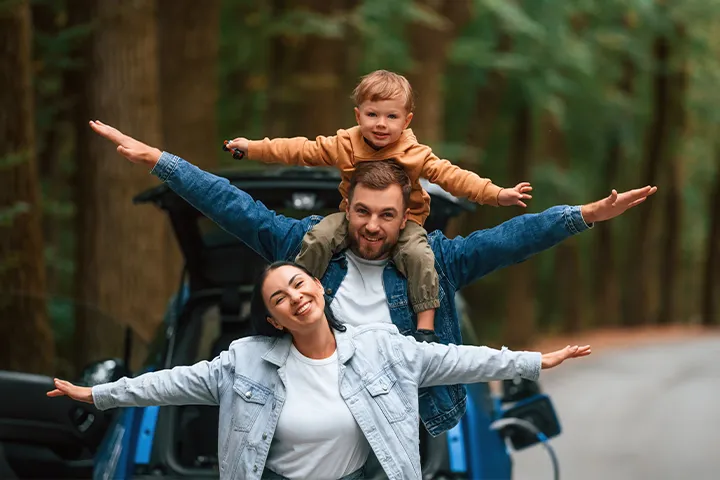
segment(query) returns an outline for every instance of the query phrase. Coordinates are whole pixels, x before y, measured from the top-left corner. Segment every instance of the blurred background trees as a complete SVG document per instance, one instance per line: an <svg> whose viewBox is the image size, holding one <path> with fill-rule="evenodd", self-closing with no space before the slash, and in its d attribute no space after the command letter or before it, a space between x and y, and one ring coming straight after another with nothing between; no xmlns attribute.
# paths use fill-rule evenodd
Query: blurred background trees
<svg viewBox="0 0 720 480"><path fill-rule="evenodd" d="M263 168L257 164L235 163L218 148L224 138L331 134L354 123L350 94L360 75L381 67L407 75L416 89L415 133L441 155L504 186L528 179L535 187L529 213L557 204L580 204L622 189L657 183L660 193L642 207L523 264L492 275L468 288L472 317L484 338L522 347L539 335L601 327L681 323L720 324L720 152L717 138L720 115L720 1L714 0L675 2L550 0L212 0L207 2L135 0L116 5L98 0L0 0L2 51L0 73L0 334L14 350L0 349L0 368L16 368L22 352L42 352L27 370L71 372L93 357L121 354L123 331L119 323L132 325L139 344L149 341L160 322L168 299L179 279L181 262L164 216L148 207L132 206L131 196L156 182L148 173L119 160L111 146L90 135L86 121L95 117L203 167ZM456 221L452 231L461 235L523 213L517 209L480 208Z"/></svg>

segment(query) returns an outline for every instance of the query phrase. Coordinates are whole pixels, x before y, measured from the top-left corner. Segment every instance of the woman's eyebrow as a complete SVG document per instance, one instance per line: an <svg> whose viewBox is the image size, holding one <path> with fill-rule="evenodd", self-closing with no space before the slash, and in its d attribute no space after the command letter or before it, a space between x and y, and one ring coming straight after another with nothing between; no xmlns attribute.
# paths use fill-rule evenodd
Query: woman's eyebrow
<svg viewBox="0 0 720 480"><path fill-rule="evenodd" d="M302 274L298 273L291 277L288 283L288 285L291 285L297 277L301 275ZM275 296L282 293L282 290L277 290L268 298L271 299Z"/></svg>

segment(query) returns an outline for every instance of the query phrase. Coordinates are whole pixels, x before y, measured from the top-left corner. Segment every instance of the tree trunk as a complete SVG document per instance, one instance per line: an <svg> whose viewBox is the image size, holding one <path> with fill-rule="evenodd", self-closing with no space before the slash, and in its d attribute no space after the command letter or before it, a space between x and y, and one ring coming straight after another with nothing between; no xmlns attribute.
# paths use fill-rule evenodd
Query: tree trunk
<svg viewBox="0 0 720 480"><path fill-rule="evenodd" d="M218 70L220 0L203 1L202 8L197 8L197 2L192 0L158 0L158 45L160 68L160 90L163 148L188 160L201 168L206 169L216 166L221 147L217 132Z"/></svg>
<svg viewBox="0 0 720 480"><path fill-rule="evenodd" d="M78 318L78 349L86 361L121 354L124 336L121 324L130 324L144 341L150 340L162 319L165 306L178 279L169 273L178 268L169 262L167 219L153 207L132 205L132 196L156 183L146 170L131 164L118 156L113 145L101 137L91 134L88 140L88 163L80 166L79 178L82 209L79 213L78 264L79 296L82 302L94 306L95 313L83 308L84 315ZM157 36L154 1L136 1L124 3L120 8L116 3L96 0L94 4L98 26L92 44L92 89L89 106L92 118L98 118L151 145L162 146L158 83Z"/></svg>
<svg viewBox="0 0 720 480"><path fill-rule="evenodd" d="M466 0L421 0L421 4L432 9L448 20L446 26L440 29L418 24L410 26L410 41L416 66L407 76L416 95L416 115L411 126L422 143L430 144L441 140L444 120L444 107L443 82L447 64L447 51L458 32L470 18L470 2Z"/></svg>
<svg viewBox="0 0 720 480"><path fill-rule="evenodd" d="M504 343L511 345L513 349L519 349L527 347L534 337L535 319L535 294L534 265L530 260L508 268L506 274L506 313L502 330L502 338ZM530 160L532 140L532 111L526 100L522 100L522 104L518 106L515 116L515 124L509 156L510 178L528 178L530 171Z"/></svg>
<svg viewBox="0 0 720 480"><path fill-rule="evenodd" d="M670 130L669 105L671 94L671 84L668 72L670 53L670 45L667 38L661 37L654 42L654 62L656 71L653 81L653 116L645 138L645 157L640 180L642 185L654 185L658 179L666 152ZM649 295L650 282L653 277L650 272L651 258L652 253L650 231L655 202L650 201L634 213L637 217L635 234L631 238L628 259L624 322L627 326L647 323L649 319L650 302Z"/></svg>
<svg viewBox="0 0 720 480"><path fill-rule="evenodd" d="M346 89L348 77L355 67L349 63L347 53L348 43L345 38L326 38L315 35L284 35L274 40L271 50L270 97L267 131L269 136L292 136L301 135L313 138L318 135L334 135L339 128L348 128L347 122L352 118L352 107L349 97L351 92ZM323 15L333 15L350 9L358 0L275 0L276 17L283 15L288 10L309 11Z"/></svg>
<svg viewBox="0 0 720 480"><path fill-rule="evenodd" d="M720 286L720 275L717 274L720 270L720 145L718 145L715 152L716 158L716 170L714 183L710 198L710 228L706 250L706 259L704 267L704 276L702 298L702 324L708 326L720 324L720 318L717 307L720 295L718 291Z"/></svg>
<svg viewBox="0 0 720 480"><path fill-rule="evenodd" d="M613 246L613 229L614 222L601 222L595 225L597 247L595 248L594 267L595 288L597 301L594 311L594 326L601 326L616 325L620 323L621 316L620 305L620 280L615 250ZM607 195L617 180L618 171L625 155L621 140L620 130L623 125L613 125L608 135L608 150L603 172L603 179L601 189L598 193L598 198L602 198ZM623 63L623 74L618 86L621 93L629 96L634 93L635 66L628 57Z"/></svg>
<svg viewBox="0 0 720 480"><path fill-rule="evenodd" d="M597 302L594 311L594 326L598 327L618 324L620 319L620 295L619 280L615 249L613 247L613 222L599 222L595 225L596 233L595 264L594 269L595 287ZM618 133L613 131L610 135L610 142L603 175L601 198L608 195L610 189L616 180L623 153Z"/></svg>
<svg viewBox="0 0 720 480"><path fill-rule="evenodd" d="M552 297L556 306L561 312L561 331L569 333L578 332L584 324L583 317L584 311L582 307L584 294L580 269L580 255L577 238L572 238L563 242L554 249L555 259L555 278ZM569 171L571 167L563 132L555 117L548 113L545 118L545 128L541 129L545 146L544 158L550 158L554 159L559 171L565 173ZM516 177L519 180L527 177Z"/></svg>
<svg viewBox="0 0 720 480"><path fill-rule="evenodd" d="M0 185L0 229L0 323L0 336L3 340L4 348L0 349L0 369L53 374L55 357L53 333L49 324L45 300L46 284L43 240L41 224L40 196L36 164L33 94L31 75L31 23L29 1L6 3L0 7L0 44L3 50L0 62Z"/></svg>
<svg viewBox="0 0 720 480"><path fill-rule="evenodd" d="M480 155L485 151L492 133L494 124L500 116L502 108L502 104L508 85L508 77L495 71L487 73L487 83L479 89L474 114L470 121L472 126L469 130L467 141L468 146ZM471 310L482 312L489 315L488 299L498 295L495 290L489 288L488 282L476 282L463 288L464 296ZM459 234L467 235L475 231L492 226L485 214L490 207L478 207L473 213L463 214L457 223L462 225ZM485 323L478 321L475 325L481 337L484 337L490 333ZM478 170L478 165L469 161L459 162L461 167L471 170ZM504 51L510 48L507 39L500 42L500 50ZM501 311L502 306L498 304L495 311ZM486 173L478 171L481 176L488 177Z"/></svg>
<svg viewBox="0 0 720 480"><path fill-rule="evenodd" d="M664 168L668 188L665 194L666 207L664 211L665 220L663 237L660 283L660 301L657 322L663 324L671 323L680 317L678 306L678 287L680 273L679 268L681 253L682 221L683 202L682 159L679 155L679 148L685 132L687 114L685 106L685 101L688 82L687 48L683 48L686 42L684 28L677 27L678 33L672 53L673 63L681 62L678 70L671 73L670 81L671 95L669 101L669 138L667 142L667 168Z"/></svg>

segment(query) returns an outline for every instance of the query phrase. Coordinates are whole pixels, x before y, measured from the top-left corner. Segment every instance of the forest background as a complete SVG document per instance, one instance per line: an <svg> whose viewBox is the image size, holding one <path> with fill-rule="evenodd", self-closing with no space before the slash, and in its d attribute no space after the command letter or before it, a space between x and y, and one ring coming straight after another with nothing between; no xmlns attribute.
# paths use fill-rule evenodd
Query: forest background
<svg viewBox="0 0 720 480"><path fill-rule="evenodd" d="M0 0L0 343L0 368L71 376L93 359L122 355L126 326L131 326L139 352L152 340L179 280L182 262L165 215L154 207L133 205L132 196L158 182L143 169L120 159L111 144L91 134L86 121L98 118L148 143L182 156L204 169L268 167L233 160L218 147L224 138L328 135L354 124L350 93L361 75L380 68L405 74L415 87L417 107L412 129L441 156L506 186L531 180L535 195L526 211L535 213L555 204L582 204L605 196L611 191L656 184L660 191L643 206L524 263L495 273L466 289L472 319L484 343L503 342L517 349L547 335L573 333L601 328L675 324L710 325L720 324L720 61L720 0L604 0L267 0L131 0L120 3L100 0ZM454 221L451 234L466 234L523 213L520 209L482 207Z"/></svg>

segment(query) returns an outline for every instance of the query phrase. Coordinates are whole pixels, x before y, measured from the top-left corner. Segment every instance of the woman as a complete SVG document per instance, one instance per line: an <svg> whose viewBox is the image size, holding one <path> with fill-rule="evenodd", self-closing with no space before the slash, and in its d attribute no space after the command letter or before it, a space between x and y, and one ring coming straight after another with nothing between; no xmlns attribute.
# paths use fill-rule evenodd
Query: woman
<svg viewBox="0 0 720 480"><path fill-rule="evenodd" d="M372 448L389 479L420 479L418 388L444 384L460 384L521 377L536 380L542 368L556 367L566 359L591 354L590 347L570 347L548 354L416 342L413 338L401 335L393 325L379 324L351 328L338 323L325 306L322 283L299 265L279 261L268 267L255 286L251 308L252 322L259 335L238 340L214 359L92 387L81 387L56 379L56 389L47 393L51 396L67 395L75 399L95 404L99 409L127 406L202 404L220 405L219 450L221 479L267 479L300 478L325 479L362 479L364 464Z"/></svg>

